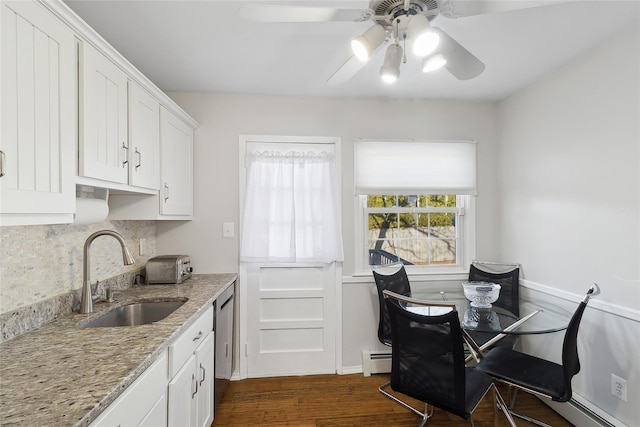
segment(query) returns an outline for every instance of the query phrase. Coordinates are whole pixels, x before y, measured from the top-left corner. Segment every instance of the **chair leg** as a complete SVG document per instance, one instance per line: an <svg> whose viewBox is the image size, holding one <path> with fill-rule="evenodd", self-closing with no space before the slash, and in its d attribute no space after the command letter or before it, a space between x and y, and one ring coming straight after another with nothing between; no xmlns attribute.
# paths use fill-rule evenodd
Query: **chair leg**
<svg viewBox="0 0 640 427"><path fill-rule="evenodd" d="M535 419L516 412L513 409L516 400L517 394L519 389L507 383L509 394L509 405L507 409L512 416L516 417L537 425L541 427L553 427L545 423Z"/></svg>
<svg viewBox="0 0 640 427"><path fill-rule="evenodd" d="M511 427L517 427L517 426L512 416L512 412L509 409L507 405L497 389L494 383L492 386L493 390L494 398L497 406L501 409L508 421ZM494 410L494 426L496 421L495 412L495 407Z"/></svg>
<svg viewBox="0 0 640 427"><path fill-rule="evenodd" d="M535 419L515 412L511 410L509 411L511 415L542 427L553 427L545 423Z"/></svg>
<svg viewBox="0 0 640 427"><path fill-rule="evenodd" d="M390 381L387 381L379 386L378 389L382 394L419 416L423 418L423 420L419 427L423 427L429 418L431 418L433 414L433 406L429 412L429 405L425 403L425 408L424 412L418 410L394 396L384 389L390 385Z"/></svg>

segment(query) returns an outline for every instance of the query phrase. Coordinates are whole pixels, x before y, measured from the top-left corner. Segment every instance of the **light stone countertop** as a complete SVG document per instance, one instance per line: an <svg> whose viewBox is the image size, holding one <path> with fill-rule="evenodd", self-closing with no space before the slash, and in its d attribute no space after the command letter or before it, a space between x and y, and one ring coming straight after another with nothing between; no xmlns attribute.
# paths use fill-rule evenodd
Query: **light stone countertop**
<svg viewBox="0 0 640 427"><path fill-rule="evenodd" d="M115 303L95 303L95 313L86 315L71 313L34 331L26 333L0 344L0 426L87 426L127 387L192 323L202 314L225 289L236 281L237 274L199 274L178 285L144 285L117 292ZM78 326L112 308L135 301L188 298L187 302L163 320L151 324L130 327L92 328L83 329Z"/></svg>

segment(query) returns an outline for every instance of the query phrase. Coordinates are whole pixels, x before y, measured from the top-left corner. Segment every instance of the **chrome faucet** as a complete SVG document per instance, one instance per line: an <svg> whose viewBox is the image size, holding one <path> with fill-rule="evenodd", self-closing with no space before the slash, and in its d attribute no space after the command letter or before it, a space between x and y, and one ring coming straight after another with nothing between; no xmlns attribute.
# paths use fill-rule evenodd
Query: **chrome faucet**
<svg viewBox="0 0 640 427"><path fill-rule="evenodd" d="M94 239L103 235L111 236L118 240L121 246L123 255L123 261L125 265L132 265L135 261L122 236L117 232L109 230L102 230L94 233L88 237L84 245L83 256L84 261L83 272L83 288L81 297L81 301L79 313L84 314L93 313L93 302L98 299L98 296L93 296L92 293L90 277L90 246Z"/></svg>

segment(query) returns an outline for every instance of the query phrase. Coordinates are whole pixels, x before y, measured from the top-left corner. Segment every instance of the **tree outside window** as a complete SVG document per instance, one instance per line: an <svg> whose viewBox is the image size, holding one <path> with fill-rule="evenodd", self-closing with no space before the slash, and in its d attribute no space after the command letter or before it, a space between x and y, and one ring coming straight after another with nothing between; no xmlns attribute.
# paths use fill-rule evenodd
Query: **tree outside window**
<svg viewBox="0 0 640 427"><path fill-rule="evenodd" d="M407 265L421 265L425 266L442 265L452 265L457 263L460 237L459 232L461 210L456 195L368 195L367 200L366 216L367 222L367 244L369 265L379 265L400 261Z"/></svg>

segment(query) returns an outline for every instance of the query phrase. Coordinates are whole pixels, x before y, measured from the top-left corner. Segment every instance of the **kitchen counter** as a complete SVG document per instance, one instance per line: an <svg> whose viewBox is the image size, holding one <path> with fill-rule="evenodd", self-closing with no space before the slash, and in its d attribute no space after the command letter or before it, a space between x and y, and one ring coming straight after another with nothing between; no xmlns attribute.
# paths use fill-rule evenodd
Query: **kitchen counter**
<svg viewBox="0 0 640 427"><path fill-rule="evenodd" d="M135 287L116 293L116 301L112 303L96 303L92 314L71 313L49 324L0 344L0 426L87 426L162 353L199 315L203 313L224 290L235 282L237 274L203 274L193 276L180 285L148 285ZM187 302L163 320L147 325L106 328L82 328L78 326L115 307L136 301L150 301L167 298L188 298Z"/></svg>

